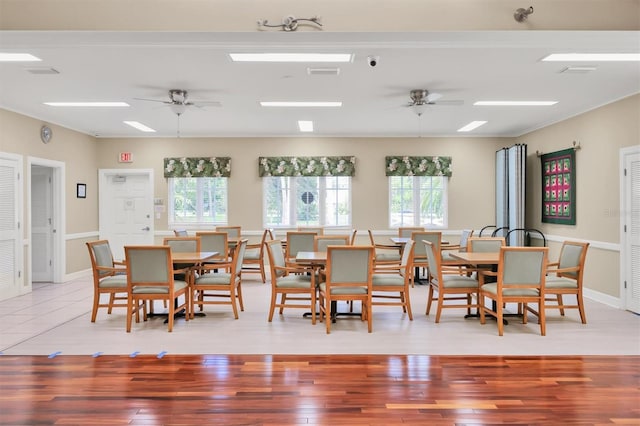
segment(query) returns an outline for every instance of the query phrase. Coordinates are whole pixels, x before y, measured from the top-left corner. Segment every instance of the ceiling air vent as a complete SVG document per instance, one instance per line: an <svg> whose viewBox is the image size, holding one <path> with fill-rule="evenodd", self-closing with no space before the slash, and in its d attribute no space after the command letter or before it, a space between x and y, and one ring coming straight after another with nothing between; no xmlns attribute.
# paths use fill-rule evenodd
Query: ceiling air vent
<svg viewBox="0 0 640 426"><path fill-rule="evenodd" d="M340 71L340 68L312 68L308 67L307 71L309 75L338 75Z"/></svg>

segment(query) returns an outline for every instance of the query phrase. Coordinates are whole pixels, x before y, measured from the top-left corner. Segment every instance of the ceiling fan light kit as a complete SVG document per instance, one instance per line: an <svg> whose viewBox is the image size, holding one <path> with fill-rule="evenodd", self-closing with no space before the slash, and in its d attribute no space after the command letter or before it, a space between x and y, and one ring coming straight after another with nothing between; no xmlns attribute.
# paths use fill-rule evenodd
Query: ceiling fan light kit
<svg viewBox="0 0 640 426"><path fill-rule="evenodd" d="M282 24L270 24L267 19L257 20L259 28L265 27L266 28L279 28L286 32L292 32L297 30L300 23L307 23L315 25L317 29L322 29L322 24L320 21L320 17L314 16L310 18L297 18L292 15L288 15L282 18Z"/></svg>
<svg viewBox="0 0 640 426"><path fill-rule="evenodd" d="M517 9L514 14L514 18L516 21L521 23L527 20L528 16L533 13L534 10L532 6L527 9L521 8Z"/></svg>

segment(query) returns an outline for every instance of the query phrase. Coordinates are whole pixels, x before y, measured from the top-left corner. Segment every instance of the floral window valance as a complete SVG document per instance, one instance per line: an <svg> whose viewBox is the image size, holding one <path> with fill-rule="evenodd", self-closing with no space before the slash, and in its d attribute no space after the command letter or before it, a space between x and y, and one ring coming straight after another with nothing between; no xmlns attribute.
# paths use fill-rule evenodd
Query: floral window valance
<svg viewBox="0 0 640 426"><path fill-rule="evenodd" d="M284 176L355 176L355 156L334 156L332 157L259 157L259 177Z"/></svg>
<svg viewBox="0 0 640 426"><path fill-rule="evenodd" d="M386 156L385 163L386 176L445 176L450 177L452 174L451 157L425 156Z"/></svg>
<svg viewBox="0 0 640 426"><path fill-rule="evenodd" d="M231 161L230 157L179 157L175 158L164 158L164 178L189 177L230 177L231 166L230 165Z"/></svg>

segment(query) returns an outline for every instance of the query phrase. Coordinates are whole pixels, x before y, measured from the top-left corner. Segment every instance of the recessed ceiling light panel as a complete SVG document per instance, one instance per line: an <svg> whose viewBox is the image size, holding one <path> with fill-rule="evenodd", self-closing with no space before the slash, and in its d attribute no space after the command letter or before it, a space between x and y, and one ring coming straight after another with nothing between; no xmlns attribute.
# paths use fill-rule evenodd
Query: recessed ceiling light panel
<svg viewBox="0 0 640 426"><path fill-rule="evenodd" d="M44 104L49 106L60 107L129 107L130 105L125 102L109 102L101 101L99 102L45 102Z"/></svg>
<svg viewBox="0 0 640 426"><path fill-rule="evenodd" d="M456 131L460 132L469 132L487 123L487 121L472 121L466 125Z"/></svg>
<svg viewBox="0 0 640 426"><path fill-rule="evenodd" d="M473 104L475 106L548 106L555 105L558 101L478 101Z"/></svg>
<svg viewBox="0 0 640 426"><path fill-rule="evenodd" d="M230 58L235 62L352 62L353 54L331 53L230 53Z"/></svg>
<svg viewBox="0 0 640 426"><path fill-rule="evenodd" d="M0 52L0 62L27 62L42 61L42 59L36 57L30 54L26 53L6 53Z"/></svg>
<svg viewBox="0 0 640 426"><path fill-rule="evenodd" d="M137 121L124 121L124 123L134 128L143 132L155 132L157 131Z"/></svg>
<svg viewBox="0 0 640 426"><path fill-rule="evenodd" d="M557 54L551 54L542 59L542 61L595 61L599 62L624 61L640 61L640 53L559 53Z"/></svg>
<svg viewBox="0 0 640 426"><path fill-rule="evenodd" d="M313 121L298 120L298 125L300 132L313 132Z"/></svg>

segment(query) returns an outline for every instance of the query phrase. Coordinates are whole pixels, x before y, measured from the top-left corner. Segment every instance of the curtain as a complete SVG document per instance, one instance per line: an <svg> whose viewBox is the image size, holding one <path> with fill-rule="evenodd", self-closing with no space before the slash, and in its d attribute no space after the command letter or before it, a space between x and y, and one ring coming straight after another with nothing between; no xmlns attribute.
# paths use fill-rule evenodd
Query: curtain
<svg viewBox="0 0 640 426"><path fill-rule="evenodd" d="M355 156L338 156L328 157L324 156L322 157L259 157L259 177L286 176L355 176Z"/></svg>
<svg viewBox="0 0 640 426"><path fill-rule="evenodd" d="M451 157L427 156L387 156L385 159L385 166L386 176L445 176L450 177L452 174Z"/></svg>
<svg viewBox="0 0 640 426"><path fill-rule="evenodd" d="M178 157L174 158L164 158L164 178L189 177L230 177L231 167L230 165L231 161L230 157Z"/></svg>

